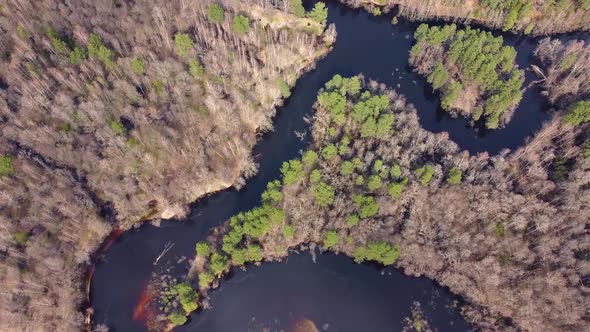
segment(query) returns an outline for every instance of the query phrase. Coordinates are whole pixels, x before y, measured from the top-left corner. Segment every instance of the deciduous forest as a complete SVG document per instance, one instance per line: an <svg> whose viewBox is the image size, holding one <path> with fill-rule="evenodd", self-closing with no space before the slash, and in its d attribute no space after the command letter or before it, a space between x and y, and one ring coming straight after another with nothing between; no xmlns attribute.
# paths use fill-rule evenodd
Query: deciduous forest
<svg viewBox="0 0 590 332"><path fill-rule="evenodd" d="M77 331L84 321L79 307L83 298L82 272L91 254L112 229L131 227L137 221L183 216L189 203L208 193L234 185L240 187L257 169L250 152L259 134L271 129L275 107L286 97L297 78L329 50L335 35L333 27L324 33L326 23L321 10L310 16L296 16L287 5L278 8L266 1L225 1L221 2L151 1L12 1L3 2L0 14L2 60L0 64L0 177L0 279L4 289L0 298L0 330Z"/></svg>

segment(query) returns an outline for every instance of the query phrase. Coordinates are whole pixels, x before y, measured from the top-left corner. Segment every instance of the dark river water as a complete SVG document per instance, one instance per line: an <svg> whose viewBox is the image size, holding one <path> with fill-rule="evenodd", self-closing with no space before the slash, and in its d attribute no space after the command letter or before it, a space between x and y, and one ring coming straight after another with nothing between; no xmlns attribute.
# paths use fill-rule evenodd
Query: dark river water
<svg viewBox="0 0 590 332"><path fill-rule="evenodd" d="M433 132L446 132L461 148L473 153L486 151L493 155L505 148L513 149L519 146L549 118L548 106L537 87L527 90L511 122L502 130L476 132L464 119L452 119L439 109L437 100L423 78L412 73L408 67L408 54L413 42L413 32L417 24L402 22L394 26L390 22L391 16L374 17L362 11L349 9L334 2L329 2L329 23L335 23L338 35L334 50L309 73L299 79L291 97L279 111L274 121L275 131L266 135L255 147L254 155L261 154L259 172L240 192L229 189L200 200L192 205L190 216L181 221L163 221L160 228L149 225L125 233L110 247L97 265L91 287L91 306L96 309L95 322L107 324L113 331L146 331L141 321L132 320L133 311L147 280L155 268L153 262L168 243L175 244L162 260L162 264L175 261L183 256L194 257L195 243L206 237L210 229L238 212L250 209L259 203L259 198L268 181L278 178L281 162L296 157L309 141L297 139L295 132L308 130L303 117L310 114L318 89L335 74L354 75L363 72L365 76L387 84L406 96L409 102L416 105L422 127ZM355 264L344 256L320 255L315 265L309 255L291 255L286 263L265 264L260 267L249 267L247 272L237 271L216 290L210 293L213 308L192 315L188 325L177 329L181 331L247 331L250 327L273 323L272 327L278 329L292 317L310 318L320 327L327 323L330 331L398 331L404 317L408 316L413 301L420 301L431 326L441 331L465 331L469 328L456 311L448 309L448 304L456 298L443 288L426 279L408 277L390 268L383 270L375 266ZM515 47L518 52L517 62L522 69L533 62L532 54L537 39L505 35L505 41ZM528 71L524 87L535 79Z"/></svg>

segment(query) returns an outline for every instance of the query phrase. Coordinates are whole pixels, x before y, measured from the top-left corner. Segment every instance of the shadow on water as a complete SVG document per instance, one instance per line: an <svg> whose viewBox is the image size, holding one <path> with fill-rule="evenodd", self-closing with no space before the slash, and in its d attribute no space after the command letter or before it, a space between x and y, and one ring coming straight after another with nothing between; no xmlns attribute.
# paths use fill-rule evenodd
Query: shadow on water
<svg viewBox="0 0 590 332"><path fill-rule="evenodd" d="M462 119L453 119L439 111L437 98L422 78L411 72L407 64L408 54L413 42L412 34L417 24L404 22L391 26L389 17L373 17L363 11L349 9L334 2L329 2L329 23L336 23L338 37L333 51L317 64L317 68L299 79L291 97L279 111L274 121L275 131L266 135L255 147L254 155L261 154L259 173L239 192L229 189L202 199L193 205L189 216L181 222L165 220L160 228L149 225L124 233L109 249L96 267L91 288L91 304L96 309L95 322L108 324L114 331L145 331L143 324L132 320L134 308L154 267L153 262L169 241L175 244L162 260L175 260L183 255L193 257L195 243L205 238L211 228L226 220L232 215L255 206L268 181L279 177L279 167L282 162L298 156L300 150L306 147L310 137L309 132L304 140L298 139L294 133L309 130L302 117L310 114L317 92L334 74L353 75L360 73L393 87L415 105L423 128L433 132L447 132L460 147L474 153L486 151L493 155L505 148L515 149L548 118L547 107L538 88L528 89L511 122L504 129L478 133ZM453 313L448 313L442 304L450 301L452 295L426 279L406 277L393 270L392 276L382 277L377 270L365 265L355 265L345 258L327 255L320 257L320 264L314 266L306 256L290 257L288 264L270 264L248 270L248 274L238 271L233 278L223 283L221 290L212 292L212 308L192 318L198 326L207 326L206 331L227 331L244 330L252 316L268 319L300 314L335 327L332 331L362 330L369 331L392 330L409 311L411 299L423 300L435 293L440 294L436 307L426 313L438 330L467 330L465 323ZM504 40L518 50L518 66L525 69L531 62L536 39L506 35ZM531 73L527 73L525 86L535 79ZM458 323L452 327L445 325L450 319ZM336 271L330 280L329 270ZM239 282L242 277L248 277L247 281Z"/></svg>

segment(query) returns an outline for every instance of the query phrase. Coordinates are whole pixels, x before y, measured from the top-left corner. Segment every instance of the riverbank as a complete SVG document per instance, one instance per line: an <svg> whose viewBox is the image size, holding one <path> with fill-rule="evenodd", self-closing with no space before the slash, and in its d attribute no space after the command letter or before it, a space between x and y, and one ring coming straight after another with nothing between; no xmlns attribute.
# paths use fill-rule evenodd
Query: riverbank
<svg viewBox="0 0 590 332"><path fill-rule="evenodd" d="M564 260L586 250L585 217L577 212L583 210L589 191L578 189L590 168L590 162L580 153L569 155L568 177L555 178L546 161L537 160L537 154L552 148L557 158L565 151L575 151L575 138L583 134L585 126L579 129L557 119L547 124L529 145L511 155L490 158L483 154L472 156L460 151L452 141L419 128L416 111L392 90L376 83L363 85L369 92L364 92L356 81L335 77L319 95L313 129L313 143L300 159L285 162L281 168L282 182L272 181L262 195L262 205L233 217L209 238L207 250L200 250L190 275L198 278L200 303L206 302L207 290L233 266L283 259L291 248L313 242L325 250L343 253L358 262L374 261L384 265L395 265L410 275L426 275L465 299L470 305L465 309L466 317L482 329L525 330L585 330L584 309L585 288L574 277L590 267L582 258L565 264ZM557 269L549 270L537 265L541 255ZM526 280L530 287L523 293L514 280ZM342 97L348 102L345 109L340 108ZM539 170L535 174L522 172L532 168ZM560 278L564 283L552 283L553 278ZM396 119L389 123L390 114Z"/></svg>

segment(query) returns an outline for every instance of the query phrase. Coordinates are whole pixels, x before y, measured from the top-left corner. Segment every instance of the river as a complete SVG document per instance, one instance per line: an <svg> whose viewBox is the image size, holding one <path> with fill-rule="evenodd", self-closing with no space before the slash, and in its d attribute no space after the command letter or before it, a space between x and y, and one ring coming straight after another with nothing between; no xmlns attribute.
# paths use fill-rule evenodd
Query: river
<svg viewBox="0 0 590 332"><path fill-rule="evenodd" d="M299 79L291 97L279 111L274 121L274 131L265 135L255 148L253 154L261 156L258 174L240 191L229 189L202 199L192 205L190 215L183 221L163 221L160 228L148 224L125 233L110 247L97 265L91 287L91 304L95 311L95 322L107 324L113 331L146 331L143 322L132 320L133 312L147 280L155 268L153 262L169 242L175 244L159 263L174 262L183 256L194 257L196 242L205 238L210 230L238 212L250 209L259 203L259 198L267 182L280 177L279 168L282 162L296 157L308 145L310 134L302 141L294 133L309 130L303 118L311 113L318 89L335 74L352 75L360 73L393 87L416 106L422 127L433 132L446 132L462 148L472 153L485 152L495 154L506 148L513 149L519 146L549 118L548 106L537 87L528 89L507 128L491 131L473 130L464 118L453 119L439 109L437 98L424 79L413 73L408 66L408 53L413 43L413 32L418 24L402 21L392 26L390 14L375 18L364 11L349 9L333 1L329 1L329 23L336 23L338 37L333 51L317 64L317 68ZM213 308L193 314L189 323L178 331L244 331L256 324L274 324L273 328L285 328L281 324L294 317L307 317L320 326L327 323L330 331L399 331L403 317L408 316L413 301L420 301L431 326L441 331L465 331L469 328L456 311L447 307L456 298L443 288L424 278L412 278L390 268L384 270L372 265L357 265L346 257L334 255L319 255L317 264L313 263L309 255L291 255L286 263L265 264L260 267L249 267L247 272L237 271L217 290L210 292ZM525 69L534 61L532 53L539 39L504 34L505 42L515 47L518 53L517 64ZM536 78L527 71L525 87Z"/></svg>

